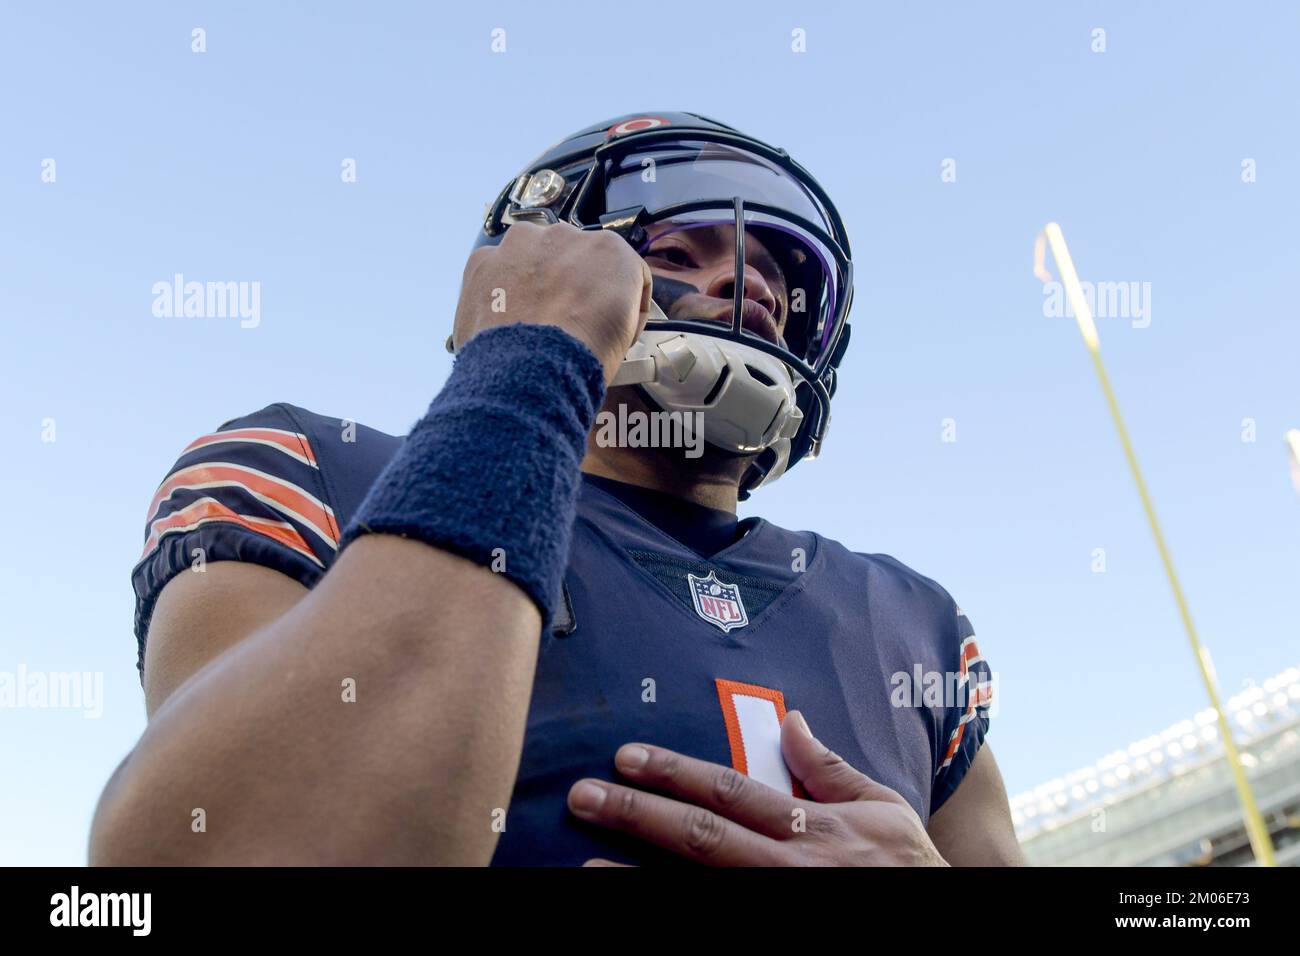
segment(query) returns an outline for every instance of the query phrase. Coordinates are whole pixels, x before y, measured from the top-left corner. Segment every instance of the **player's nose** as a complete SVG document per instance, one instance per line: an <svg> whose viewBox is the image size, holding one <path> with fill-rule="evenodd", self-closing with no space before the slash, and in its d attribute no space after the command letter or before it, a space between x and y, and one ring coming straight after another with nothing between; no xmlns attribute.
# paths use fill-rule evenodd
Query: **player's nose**
<svg viewBox="0 0 1300 956"><path fill-rule="evenodd" d="M744 269L743 282L743 298L760 303L775 319L777 306L776 298L760 272L755 268L747 264ZM719 269L709 280L703 290L709 296L724 299L734 299L736 287L736 273L733 265Z"/></svg>

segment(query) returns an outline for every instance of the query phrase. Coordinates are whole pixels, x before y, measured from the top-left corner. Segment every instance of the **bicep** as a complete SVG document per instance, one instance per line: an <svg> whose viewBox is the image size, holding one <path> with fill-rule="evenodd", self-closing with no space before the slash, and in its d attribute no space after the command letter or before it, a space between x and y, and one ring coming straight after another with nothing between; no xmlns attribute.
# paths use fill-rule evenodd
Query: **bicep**
<svg viewBox="0 0 1300 956"><path fill-rule="evenodd" d="M257 564L234 561L214 561L201 572L189 571L177 575L160 591L149 627L143 677L147 712L150 717L186 681L239 642L280 617L309 593L306 587L285 574Z"/></svg>
<svg viewBox="0 0 1300 956"><path fill-rule="evenodd" d="M981 747L957 788L930 818L928 832L940 854L953 866L970 866L1025 865L1025 860L1014 831L1005 786L991 750L987 745Z"/></svg>

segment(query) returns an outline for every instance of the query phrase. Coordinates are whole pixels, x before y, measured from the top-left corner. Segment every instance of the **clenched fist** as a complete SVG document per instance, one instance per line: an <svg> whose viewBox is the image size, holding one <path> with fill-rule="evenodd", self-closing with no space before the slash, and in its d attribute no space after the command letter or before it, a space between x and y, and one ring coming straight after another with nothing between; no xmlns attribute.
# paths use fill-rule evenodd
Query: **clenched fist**
<svg viewBox="0 0 1300 956"><path fill-rule="evenodd" d="M643 328L651 299L652 275L648 266L623 238L614 232L581 230L564 222L546 226L520 221L512 224L498 246L475 249L466 264L452 338L457 349L483 329L523 322L557 327L585 343L603 363L607 384Z"/></svg>

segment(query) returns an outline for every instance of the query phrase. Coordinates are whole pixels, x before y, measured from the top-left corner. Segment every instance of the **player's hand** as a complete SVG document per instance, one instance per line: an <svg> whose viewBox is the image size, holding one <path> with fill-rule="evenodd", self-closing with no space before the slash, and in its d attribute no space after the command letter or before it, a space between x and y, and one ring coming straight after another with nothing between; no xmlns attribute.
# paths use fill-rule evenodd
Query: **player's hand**
<svg viewBox="0 0 1300 956"><path fill-rule="evenodd" d="M635 787L588 779L577 782L569 793L569 807L580 819L624 832L695 861L713 866L848 866L867 865L946 866L915 812L898 793L857 771L815 739L799 712L789 712L782 726L782 750L789 769L812 799L801 799L766 786L732 769L645 744L626 744L616 753L615 766ZM591 860L587 865L610 865L604 860Z"/></svg>
<svg viewBox="0 0 1300 956"><path fill-rule="evenodd" d="M546 226L518 221L509 227L499 246L475 249L466 264L452 338L457 349L483 329L520 322L555 326L581 340L601 359L609 382L644 325L651 298L652 274L647 264L621 236L609 231L583 231L564 222Z"/></svg>

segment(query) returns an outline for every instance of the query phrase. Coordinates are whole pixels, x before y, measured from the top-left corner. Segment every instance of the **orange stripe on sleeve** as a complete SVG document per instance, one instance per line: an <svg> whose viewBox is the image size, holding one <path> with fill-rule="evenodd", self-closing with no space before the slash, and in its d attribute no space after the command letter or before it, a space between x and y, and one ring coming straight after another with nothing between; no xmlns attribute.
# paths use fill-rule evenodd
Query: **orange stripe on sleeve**
<svg viewBox="0 0 1300 956"><path fill-rule="evenodd" d="M244 428L217 432L203 436L190 443L183 451L181 455L187 454L197 449L223 443L236 442L248 442L273 445L297 459L314 467L319 467L316 458L305 435L280 429L262 428Z"/></svg>
<svg viewBox="0 0 1300 956"><path fill-rule="evenodd" d="M332 509L296 485L255 469L229 463L214 462L191 466L173 473L157 491L150 506L150 515L156 515L160 506L178 490L199 490L218 487L241 487L282 513L307 525L332 548L337 548L339 532Z"/></svg>
<svg viewBox="0 0 1300 956"><path fill-rule="evenodd" d="M238 525L256 533L275 540L319 565L324 566L299 533L291 525L251 516L240 515L225 505L211 498L204 498L154 523L141 560L156 549L165 535L190 530L203 524L220 521Z"/></svg>

